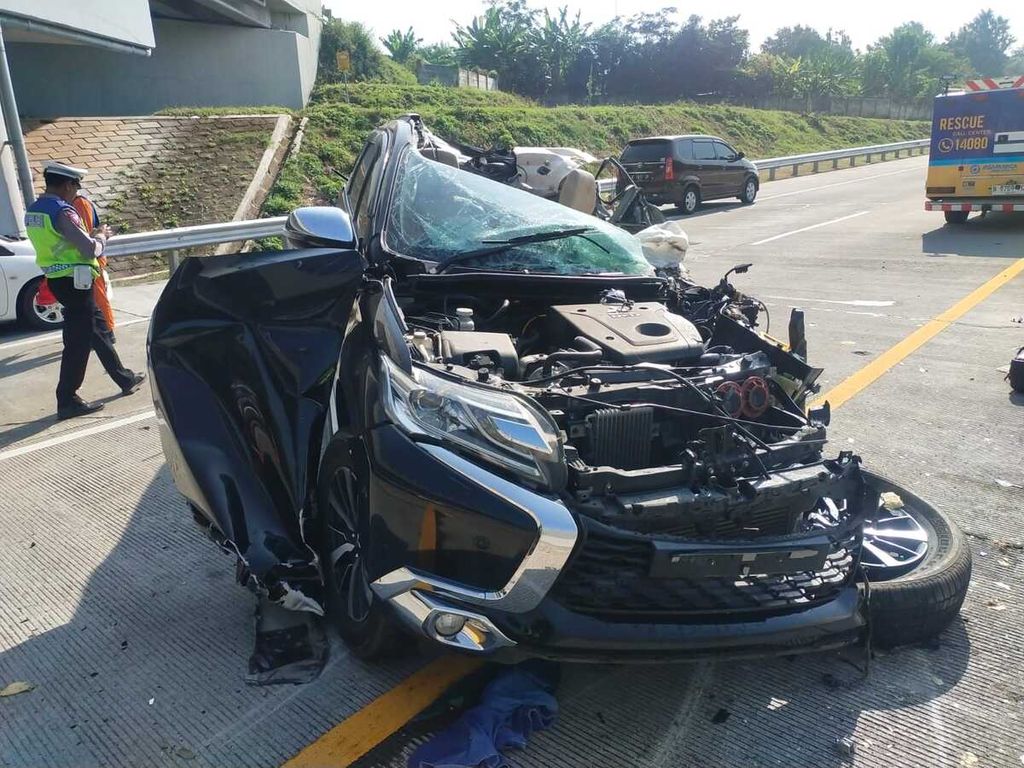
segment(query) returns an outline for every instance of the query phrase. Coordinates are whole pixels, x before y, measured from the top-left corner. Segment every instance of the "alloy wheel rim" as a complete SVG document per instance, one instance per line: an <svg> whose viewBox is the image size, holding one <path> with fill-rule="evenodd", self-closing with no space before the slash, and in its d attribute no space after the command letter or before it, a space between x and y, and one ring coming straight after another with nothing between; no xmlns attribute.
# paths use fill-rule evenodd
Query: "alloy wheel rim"
<svg viewBox="0 0 1024 768"><path fill-rule="evenodd" d="M684 204L685 203L686 210L691 211L696 208L696 195L692 190L686 193Z"/></svg>
<svg viewBox="0 0 1024 768"><path fill-rule="evenodd" d="M349 468L342 468L335 473L331 481L328 497L329 576L336 594L343 602L346 613L353 623L362 623L367 619L373 597L365 567L365 560L358 527L359 493L357 479Z"/></svg>
<svg viewBox="0 0 1024 768"><path fill-rule="evenodd" d="M865 522L861 559L862 565L869 574L883 579L890 578L910 572L921 564L927 555L931 544L931 538L928 531L907 507L889 510L880 500L874 517Z"/></svg>
<svg viewBox="0 0 1024 768"><path fill-rule="evenodd" d="M59 303L48 305L43 305L34 299L32 303L32 308L36 317L45 323L55 325L59 325L64 321L63 310L63 306Z"/></svg>
<svg viewBox="0 0 1024 768"><path fill-rule="evenodd" d="M746 194L747 198L752 200L756 193L756 187L753 181L748 181L746 188Z"/></svg>

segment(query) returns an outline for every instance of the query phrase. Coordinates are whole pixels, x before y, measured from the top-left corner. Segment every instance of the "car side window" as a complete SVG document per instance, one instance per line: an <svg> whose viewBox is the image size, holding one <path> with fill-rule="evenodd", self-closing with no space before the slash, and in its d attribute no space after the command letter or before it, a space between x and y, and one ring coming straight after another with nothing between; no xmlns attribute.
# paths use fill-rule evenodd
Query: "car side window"
<svg viewBox="0 0 1024 768"><path fill-rule="evenodd" d="M349 214L354 214L357 208L368 177L369 171L379 152L379 141L375 136L365 147L357 159L350 177L343 192Z"/></svg>
<svg viewBox="0 0 1024 768"><path fill-rule="evenodd" d="M732 147L721 141L715 141L714 146L717 154L717 158L721 160L735 160L737 153Z"/></svg>
<svg viewBox="0 0 1024 768"><path fill-rule="evenodd" d="M380 187L380 178L385 164L378 161L384 150L387 134L381 133L375 139L370 147L369 158L365 180L355 205L353 214L356 233L360 239L365 238L369 233L370 217L372 213L372 206L375 196L375 191Z"/></svg>
<svg viewBox="0 0 1024 768"><path fill-rule="evenodd" d="M694 159L699 160L712 160L716 159L716 153L713 143L709 141L693 141Z"/></svg>
<svg viewBox="0 0 1024 768"><path fill-rule="evenodd" d="M693 141L689 139L676 141L675 147L676 159L684 162L693 160Z"/></svg>

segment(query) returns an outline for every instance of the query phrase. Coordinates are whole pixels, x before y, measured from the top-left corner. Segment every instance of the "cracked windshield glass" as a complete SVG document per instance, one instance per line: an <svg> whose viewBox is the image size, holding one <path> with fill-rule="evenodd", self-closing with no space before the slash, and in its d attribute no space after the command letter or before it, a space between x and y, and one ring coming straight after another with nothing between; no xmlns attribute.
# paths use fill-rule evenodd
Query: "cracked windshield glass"
<svg viewBox="0 0 1024 768"><path fill-rule="evenodd" d="M523 271L559 274L609 274L642 275L654 274L651 265L645 260L638 240L627 233L590 216L523 191L426 159L410 150L401 161L385 240L390 251L442 264L458 256L458 267L494 271ZM515 238L545 238L540 242L507 242Z"/></svg>

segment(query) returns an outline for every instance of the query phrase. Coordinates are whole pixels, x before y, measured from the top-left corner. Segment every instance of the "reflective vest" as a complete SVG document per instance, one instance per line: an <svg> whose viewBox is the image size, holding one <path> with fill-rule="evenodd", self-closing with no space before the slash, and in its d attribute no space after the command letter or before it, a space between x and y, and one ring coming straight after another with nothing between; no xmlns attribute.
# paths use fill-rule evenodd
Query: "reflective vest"
<svg viewBox="0 0 1024 768"><path fill-rule="evenodd" d="M66 209L77 215L71 205L56 197L44 196L36 200L29 208L25 216L27 234L34 247L36 254L36 263L49 279L71 276L76 265L86 264L92 267L94 277L100 274L100 268L97 258L84 256L72 243L62 236L57 228L58 218Z"/></svg>

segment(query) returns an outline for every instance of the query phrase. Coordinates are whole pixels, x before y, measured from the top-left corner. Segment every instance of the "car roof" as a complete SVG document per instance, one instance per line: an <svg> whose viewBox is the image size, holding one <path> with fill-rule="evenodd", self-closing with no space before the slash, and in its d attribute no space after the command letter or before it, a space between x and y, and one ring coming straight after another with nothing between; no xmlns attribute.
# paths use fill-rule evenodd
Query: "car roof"
<svg viewBox="0 0 1024 768"><path fill-rule="evenodd" d="M679 135L666 135L646 137L630 140L627 144L660 140L665 141L671 141L683 139L704 139L724 141L725 140L716 136L700 134L683 134Z"/></svg>

